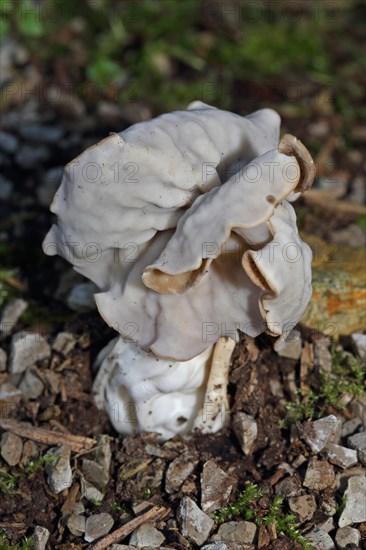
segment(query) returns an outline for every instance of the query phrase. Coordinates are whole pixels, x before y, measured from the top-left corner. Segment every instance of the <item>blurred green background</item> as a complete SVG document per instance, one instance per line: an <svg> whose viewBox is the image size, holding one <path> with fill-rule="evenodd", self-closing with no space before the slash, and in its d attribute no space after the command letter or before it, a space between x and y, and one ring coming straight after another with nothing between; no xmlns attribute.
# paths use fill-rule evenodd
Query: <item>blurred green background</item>
<svg viewBox="0 0 366 550"><path fill-rule="evenodd" d="M198 99L214 104L218 107L245 113L264 105L276 107L284 116L311 116L321 112L336 113L350 121L365 116L364 93L364 2L356 0L227 0L223 1L205 0L2 0L0 28L3 39L9 33L26 45L31 54L32 61L44 76L64 87L71 86L84 101L92 103L103 97L116 103L146 102L153 114L186 106L191 100Z"/></svg>

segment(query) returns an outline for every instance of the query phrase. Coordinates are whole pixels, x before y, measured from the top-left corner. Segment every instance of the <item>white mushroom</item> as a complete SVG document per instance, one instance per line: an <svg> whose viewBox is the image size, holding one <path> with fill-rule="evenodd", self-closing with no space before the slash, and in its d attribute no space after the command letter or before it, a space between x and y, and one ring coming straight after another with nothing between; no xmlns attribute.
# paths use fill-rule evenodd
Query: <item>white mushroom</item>
<svg viewBox="0 0 366 550"><path fill-rule="evenodd" d="M102 290L94 296L98 310L107 323L122 335L99 358L100 370L95 383L96 401L108 409L117 431L128 433L138 430L159 431L164 439L196 427L215 432L224 425L227 415L217 412L226 408L226 385L231 353L239 330L255 337L265 330L278 338L276 345L280 346L305 309L311 294L310 249L298 236L294 211L288 200L310 187L314 172L311 157L303 145L291 136L285 136L279 146L280 119L274 111L265 108L244 118L195 101L188 110L166 114L150 121L136 124L120 134L113 134L85 152L67 166L62 183L51 206L58 219L43 242L46 254L59 254L71 262L76 270L93 281Z"/></svg>

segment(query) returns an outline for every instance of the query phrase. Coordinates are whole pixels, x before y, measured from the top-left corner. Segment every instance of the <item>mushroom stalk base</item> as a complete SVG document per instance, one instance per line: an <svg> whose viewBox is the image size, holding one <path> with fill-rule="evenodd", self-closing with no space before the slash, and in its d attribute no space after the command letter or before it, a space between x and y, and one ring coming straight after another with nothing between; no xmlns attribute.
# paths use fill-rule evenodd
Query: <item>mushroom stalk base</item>
<svg viewBox="0 0 366 550"><path fill-rule="evenodd" d="M202 353L188 361L177 362L160 358L151 352L146 352L136 343L117 338L110 342L99 354L95 366L100 367L93 386L94 399L98 408L106 410L115 429L120 433L127 435L141 431L158 432L161 440L166 440L178 434L185 434L197 429L210 434L219 431L226 423L228 418L227 395L227 385L230 360L235 343L231 338L221 338L217 344L211 346Z"/></svg>

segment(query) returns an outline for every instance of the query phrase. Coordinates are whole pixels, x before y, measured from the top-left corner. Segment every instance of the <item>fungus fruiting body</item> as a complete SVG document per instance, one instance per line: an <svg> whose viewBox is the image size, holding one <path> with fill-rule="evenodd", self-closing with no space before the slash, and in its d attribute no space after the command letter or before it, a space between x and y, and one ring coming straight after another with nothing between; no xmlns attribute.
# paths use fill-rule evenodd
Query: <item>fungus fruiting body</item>
<svg viewBox="0 0 366 550"><path fill-rule="evenodd" d="M244 117L194 101L187 110L165 114L149 121L137 123L120 134L112 134L66 166L63 180L51 206L58 219L45 238L44 249L48 255L59 254L72 263L75 270L94 282L100 290L94 297L103 319L120 334L97 358L99 369L94 386L96 402L108 410L113 425L121 434L142 430L159 432L164 439L192 430L218 431L227 421L226 385L231 353L240 331L254 337L265 331L277 338L275 346L280 347L303 313L311 295L311 251L298 235L294 210L290 203L311 185L314 174L314 164L304 146L292 136L285 135L279 144L280 118L273 110L263 109Z"/></svg>

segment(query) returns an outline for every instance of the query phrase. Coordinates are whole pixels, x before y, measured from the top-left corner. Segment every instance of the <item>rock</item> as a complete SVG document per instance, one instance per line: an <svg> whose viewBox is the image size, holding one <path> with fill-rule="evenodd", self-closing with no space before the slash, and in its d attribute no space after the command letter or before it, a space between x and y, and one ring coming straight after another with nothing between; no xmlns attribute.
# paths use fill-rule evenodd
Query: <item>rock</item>
<svg viewBox="0 0 366 550"><path fill-rule="evenodd" d="M181 532L183 536L193 540L193 542L198 545L202 545L207 539L214 524L214 521L200 509L192 499L188 497L184 497L180 503L179 514L181 521Z"/></svg>
<svg viewBox="0 0 366 550"><path fill-rule="evenodd" d="M83 497L90 501L102 501L104 498L104 494L93 485L82 477L81 478L81 493Z"/></svg>
<svg viewBox="0 0 366 550"><path fill-rule="evenodd" d="M305 440L305 441L311 449L313 453L318 453L325 447L328 442L338 442L341 434L341 427L342 425L341 420L334 415L330 415L324 418L314 421L303 422L299 427L299 433L301 438Z"/></svg>
<svg viewBox="0 0 366 550"><path fill-rule="evenodd" d="M347 438L347 443L349 447L358 451L361 451L366 449L366 431L364 432L357 433Z"/></svg>
<svg viewBox="0 0 366 550"><path fill-rule="evenodd" d="M320 368L327 373L331 373L332 367L332 357L330 351L329 352L330 340L327 338L320 338L314 342L314 356L315 362L318 368Z"/></svg>
<svg viewBox="0 0 366 550"><path fill-rule="evenodd" d="M76 536L82 536L85 531L86 525L86 520L85 516L73 513L68 517L67 522L67 526L71 533Z"/></svg>
<svg viewBox="0 0 366 550"><path fill-rule="evenodd" d="M21 464L22 466L26 466L29 462L31 460L35 458L39 455L39 451L37 446L35 442L31 440L26 440L23 445L22 455L21 460Z"/></svg>
<svg viewBox="0 0 366 550"><path fill-rule="evenodd" d="M91 516L87 518L85 526L85 534L84 538L87 542L91 542L98 538L107 534L111 529L113 527L114 521L111 515L107 513L100 513Z"/></svg>
<svg viewBox="0 0 366 550"><path fill-rule="evenodd" d="M96 309L94 294L99 291L94 283L87 282L89 283L80 283L73 287L67 298L67 304L69 308L77 312L84 313Z"/></svg>
<svg viewBox="0 0 366 550"><path fill-rule="evenodd" d="M331 537L326 533L320 529L315 526L312 530L304 535L307 540L313 545L316 550L331 550L335 549L334 543Z"/></svg>
<svg viewBox="0 0 366 550"><path fill-rule="evenodd" d="M361 419L358 417L354 418L352 418L352 419L345 422L342 426L342 437L347 437L355 433L362 423Z"/></svg>
<svg viewBox="0 0 366 550"><path fill-rule="evenodd" d="M35 123L27 123L20 126L19 131L20 136L24 139L32 143L42 143L53 144L58 142L61 138L63 132L61 128L56 126L48 126Z"/></svg>
<svg viewBox="0 0 366 550"><path fill-rule="evenodd" d="M1 131L0 132L0 149L6 153L10 154L14 154L17 150L19 146L19 140L13 135L7 132Z"/></svg>
<svg viewBox="0 0 366 550"><path fill-rule="evenodd" d="M26 144L21 146L21 147L16 155L16 160L20 167L24 169L32 169L37 167L41 163L45 161L49 158L50 153L48 148L42 145L36 146Z"/></svg>
<svg viewBox="0 0 366 550"><path fill-rule="evenodd" d="M359 451L358 452L358 458L361 464L366 467L366 449Z"/></svg>
<svg viewBox="0 0 366 550"><path fill-rule="evenodd" d="M350 413L354 416L352 417L357 417L361 419L362 425L363 423L366 427L366 392L363 393L363 394L357 397L352 399L349 406Z"/></svg>
<svg viewBox="0 0 366 550"><path fill-rule="evenodd" d="M357 464L357 451L352 449L347 448L333 443L328 443L326 447L324 448L323 453L326 459L328 459L331 463L344 469L349 468Z"/></svg>
<svg viewBox="0 0 366 550"><path fill-rule="evenodd" d="M2 372L6 371L7 363L7 354L4 349L0 348L0 372Z"/></svg>
<svg viewBox="0 0 366 550"><path fill-rule="evenodd" d="M41 334L24 331L20 331L12 336L9 363L9 373L22 373L29 367L33 366L36 362L50 357L51 351L50 347L45 338Z"/></svg>
<svg viewBox="0 0 366 550"><path fill-rule="evenodd" d="M185 453L179 456L170 463L167 469L165 479L165 487L166 491L170 494L179 490L179 489L187 478L194 470L198 463L198 460L193 460L191 455Z"/></svg>
<svg viewBox="0 0 366 550"><path fill-rule="evenodd" d="M82 502L81 501L75 503L72 509L72 512L76 515L80 515L84 513L85 512L85 508Z"/></svg>
<svg viewBox="0 0 366 550"><path fill-rule="evenodd" d="M50 488L56 495L65 489L71 487L72 483L72 472L70 464L70 457L71 453L69 448L65 446L61 446L59 447L54 447L49 449L45 455L45 457L54 457L54 460L46 461L45 468L47 475L47 481Z"/></svg>
<svg viewBox="0 0 366 550"><path fill-rule="evenodd" d="M347 488L344 495L346 501L344 509L339 519L339 527L345 527L354 523L366 522L366 476L353 476L349 478Z"/></svg>
<svg viewBox="0 0 366 550"><path fill-rule="evenodd" d="M42 526L36 526L33 535L33 549L36 550L45 550L50 534L49 530L46 528Z"/></svg>
<svg viewBox="0 0 366 550"><path fill-rule="evenodd" d="M328 488L333 487L335 482L335 475L333 467L326 461L313 458L309 462L305 477L303 484L306 487L318 491Z"/></svg>
<svg viewBox="0 0 366 550"><path fill-rule="evenodd" d="M13 328L23 313L27 308L28 304L25 300L18 298L19 299L14 299L9 302L4 309L1 317L0 326L0 331L6 334L11 334Z"/></svg>
<svg viewBox="0 0 366 550"><path fill-rule="evenodd" d="M13 191L13 182L4 176L0 174L0 200L4 200L4 201L9 199Z"/></svg>
<svg viewBox="0 0 366 550"><path fill-rule="evenodd" d="M317 526L318 528L327 533L332 532L335 527L334 518L331 516L318 523ZM337 506L335 512L336 514L337 508ZM334 515L336 515L335 514L331 514Z"/></svg>
<svg viewBox="0 0 366 550"><path fill-rule="evenodd" d="M21 458L22 454L23 447L23 443L21 438L15 434L11 432L4 432L1 438L0 449L0 453L2 457L9 466L14 466L18 464Z"/></svg>
<svg viewBox="0 0 366 550"><path fill-rule="evenodd" d="M234 431L244 455L247 455L252 453L254 449L258 433L258 428L257 423L253 417L243 412L235 413L233 424Z"/></svg>
<svg viewBox="0 0 366 550"><path fill-rule="evenodd" d="M233 488L233 484L229 475L224 472L213 460L210 460L204 464L201 476L201 507L203 511L208 513L223 507L226 503L230 495Z"/></svg>
<svg viewBox="0 0 366 550"><path fill-rule="evenodd" d="M361 534L359 530L347 526L342 528L338 529L336 533L335 540L338 550L347 550L349 544L353 544L358 547L361 540Z"/></svg>
<svg viewBox="0 0 366 550"><path fill-rule="evenodd" d="M257 531L257 527L254 523L246 521L230 521L221 525L217 533L212 538L213 541L234 542L244 544L251 544L254 540Z"/></svg>
<svg viewBox="0 0 366 550"><path fill-rule="evenodd" d="M320 505L321 509L324 513L326 515L330 517L334 516L337 512L338 508L338 505L336 500L334 496L326 495L325 497L323 496L320 502Z"/></svg>
<svg viewBox="0 0 366 550"><path fill-rule="evenodd" d="M40 204L46 207L49 207L58 188L61 182L64 170L62 166L57 166L59 167L54 167L46 171L41 183L37 188L37 194Z"/></svg>
<svg viewBox="0 0 366 550"><path fill-rule="evenodd" d="M302 341L300 332L296 330L292 330L288 337L287 337L285 345L281 349L276 352L281 357L297 360L300 358L302 350Z"/></svg>
<svg viewBox="0 0 366 550"><path fill-rule="evenodd" d="M214 543L209 543L203 546L202 546L201 550L229 550L228 546L223 542L212 542Z"/></svg>
<svg viewBox="0 0 366 550"><path fill-rule="evenodd" d="M8 411L14 410L15 405L21 401L22 395L21 391L17 388L10 382L7 382L0 384L0 399L3 403L2 412L2 416L6 418L7 414L6 409L10 410Z"/></svg>
<svg viewBox="0 0 366 550"><path fill-rule="evenodd" d="M300 480L297 475L293 475L285 478L277 483L275 487L275 491L276 495L287 498L298 496L301 492L302 485Z"/></svg>
<svg viewBox="0 0 366 550"><path fill-rule="evenodd" d="M129 544L136 546L134 547L143 548L148 546L151 547L156 548L161 546L165 539L164 535L157 529L151 524L147 523L138 527L131 535L129 542Z"/></svg>
<svg viewBox="0 0 366 550"><path fill-rule="evenodd" d="M103 434L97 437L97 447L95 453L95 457L97 462L103 467L106 472L109 472L110 465L112 456L111 452L110 441L110 436Z"/></svg>
<svg viewBox="0 0 366 550"><path fill-rule="evenodd" d="M57 334L57 335L52 345L52 349L65 356L69 354L71 350L75 347L77 341L72 333L68 332L61 332Z"/></svg>
<svg viewBox="0 0 366 550"><path fill-rule="evenodd" d="M302 523L312 518L316 510L316 503L314 495L302 495L295 497L291 497L288 501L289 506L291 511L297 515L300 523Z"/></svg>
<svg viewBox="0 0 366 550"><path fill-rule="evenodd" d="M34 372L32 372L32 369L28 368L25 373L24 377L19 385L19 389L20 389L25 399L37 399L42 393L44 388L44 384Z"/></svg>
<svg viewBox="0 0 366 550"><path fill-rule="evenodd" d="M83 459L81 469L83 473L86 480L90 482L96 487L101 490L104 490L109 481L109 472L103 466L99 464L95 461L87 459Z"/></svg>

